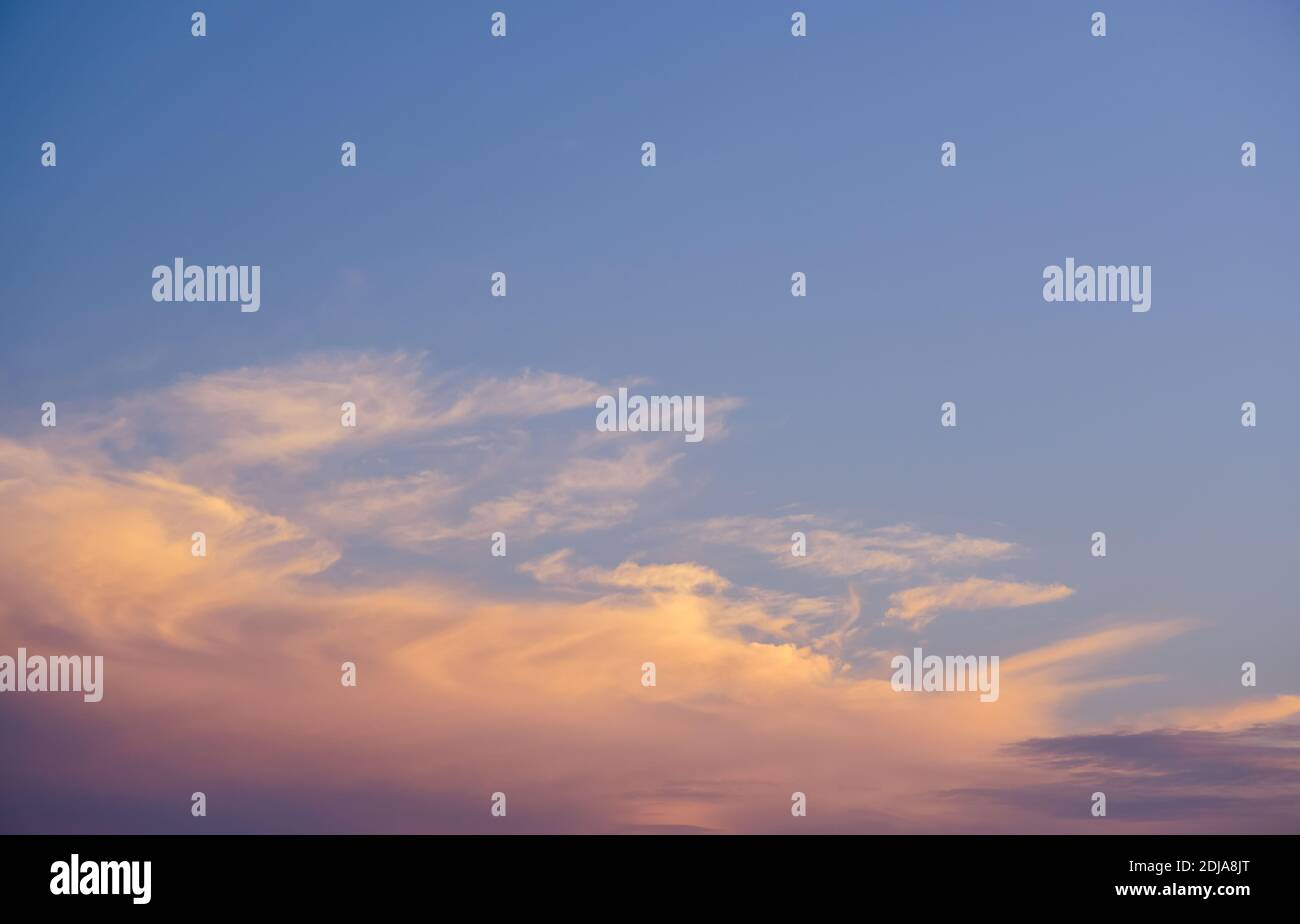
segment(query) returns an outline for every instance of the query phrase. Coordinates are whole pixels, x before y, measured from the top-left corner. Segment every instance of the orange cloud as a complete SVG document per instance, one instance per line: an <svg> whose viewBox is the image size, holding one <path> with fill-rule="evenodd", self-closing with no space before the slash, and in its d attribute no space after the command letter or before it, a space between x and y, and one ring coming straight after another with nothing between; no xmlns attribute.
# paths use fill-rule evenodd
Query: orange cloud
<svg viewBox="0 0 1300 924"><path fill-rule="evenodd" d="M1070 596L1074 590L1062 584L1041 584L970 578L960 582L916 587L890 594L891 605L886 614L889 618L904 621L918 628L927 624L943 611L997 608L1016 608L1059 600Z"/></svg>
<svg viewBox="0 0 1300 924"><path fill-rule="evenodd" d="M403 475L366 477L322 466L311 489L297 488L304 445L294 412L279 409L257 420L274 431L260 450L246 421L220 435L236 457L291 474L275 492L242 480L231 459L191 462L187 453L128 453L133 422L114 424L107 448L68 432L0 442L0 635L15 647L105 655L105 696L93 715L36 697L0 703L47 729L14 754L14 778L136 805L154 803L160 792L205 790L226 812L254 823L290 804L310 815L349 805L326 823L345 830L481 830L492 790L510 794L512 830L611 831L683 826L710 830L985 830L1002 816L984 803L937 796L967 787L1032 785L1051 772L1007 757L1008 745L1065 730L1060 707L1095 677L1096 662L1186 629L1166 622L1104 629L1006 658L1000 701L981 704L976 696L901 694L890 690L886 651L861 652L846 642L864 628L860 595L818 596L740 584L699 559L613 555L608 566L587 564L571 549L538 555L517 568L537 583L438 576L415 566L380 575L349 559L346 540L401 541L401 529L438 537L449 548L466 522L481 530L509 507L517 491L483 498L482 470L425 459ZM651 444L593 457L595 440L575 439L548 460L541 484L553 486L556 506L525 496L520 510L578 511L584 486L617 503L660 478ZM1026 605L1067 596L1067 586L972 580L904 590L889 600L915 626L948 609ZM882 547L929 563L1001 554L1000 546L903 530L877 536ZM487 388L469 403L480 410L507 393L541 413L554 406L541 379L517 392ZM790 818L789 797L795 789L809 794L811 825ZM208 534L208 557L190 556L190 534L201 527ZM470 511L501 505L492 518L450 517L459 501ZM338 684L342 661L358 665L358 688ZM1277 703L1252 718L1281 718L1294 703ZM656 663L657 685L641 685L644 663ZM409 511L448 518L427 526ZM485 534L470 537L487 557ZM238 387L202 393L248 395Z"/></svg>

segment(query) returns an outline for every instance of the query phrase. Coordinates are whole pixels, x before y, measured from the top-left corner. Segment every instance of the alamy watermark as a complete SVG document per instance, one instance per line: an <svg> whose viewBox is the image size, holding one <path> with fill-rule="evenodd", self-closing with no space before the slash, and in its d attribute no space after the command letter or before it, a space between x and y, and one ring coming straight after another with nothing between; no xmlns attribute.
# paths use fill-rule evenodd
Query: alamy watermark
<svg viewBox="0 0 1300 924"><path fill-rule="evenodd" d="M70 656L54 655L47 658L39 656L29 657L25 648L19 647L16 658L6 655L0 656L0 693L11 692L81 692L85 702L98 703L103 698L103 656Z"/></svg>
<svg viewBox="0 0 1300 924"><path fill-rule="evenodd" d="M56 895L130 895L134 904L140 905L149 903L151 899L151 861L104 861L80 860L79 855L73 852L68 861L57 861L51 865L50 872L54 874L50 883L50 893Z"/></svg>
<svg viewBox="0 0 1300 924"><path fill-rule="evenodd" d="M188 302L239 302L243 313L257 312L260 307L260 265L206 265L185 265L183 258L176 257L172 266L160 265L153 267L152 276L155 282L151 292L155 302L183 301Z"/></svg>
<svg viewBox="0 0 1300 924"><path fill-rule="evenodd" d="M596 429L601 432L683 432L687 443L699 442L703 437L703 396L656 396L628 395L626 387L619 387L617 396L603 395L597 399Z"/></svg>
<svg viewBox="0 0 1300 924"><path fill-rule="evenodd" d="M1066 259L1064 266L1050 265L1043 269L1043 299L1048 302L1130 302L1132 312L1145 313L1151 308L1152 267L1148 265L1118 266L1107 265L1103 266L1077 265L1072 257Z"/></svg>
<svg viewBox="0 0 1300 924"><path fill-rule="evenodd" d="M916 647L911 658L906 655L896 655L889 666L896 671L889 681L894 692L947 692L980 691L980 702L996 702L999 697L999 656L923 656L922 648Z"/></svg>

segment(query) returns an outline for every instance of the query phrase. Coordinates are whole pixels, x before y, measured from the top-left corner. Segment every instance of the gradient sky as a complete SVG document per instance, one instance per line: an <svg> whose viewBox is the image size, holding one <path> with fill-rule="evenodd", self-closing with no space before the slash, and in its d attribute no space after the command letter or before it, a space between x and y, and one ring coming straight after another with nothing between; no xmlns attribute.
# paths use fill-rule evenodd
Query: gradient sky
<svg viewBox="0 0 1300 924"><path fill-rule="evenodd" d="M0 184L6 205L0 225L0 652L105 654L105 698L0 695L0 831L1300 831L1297 415L1295 244L1300 238L1300 8L1291 3L493 3L211 4L206 39L190 37L191 4L0 5ZM912 649L1003 657L1001 700L893 694L888 660ZM704 394L706 437L595 432L594 398L623 384L647 394ZM150 270L179 256L195 263L262 265L262 307L152 302ZM1152 265L1153 307L1043 302L1042 269L1065 261ZM809 532L809 558L789 557L791 530ZM488 817L489 793L508 792L508 819ZM808 38L789 36L790 10L809 12ZM358 688L339 687L340 661L358 663ZM358 429L338 426L343 400L358 402ZM959 427L939 428L941 402L958 403ZM208 532L209 558L188 555L194 529ZM189 817L192 791L208 793L209 818ZM41 402L58 402L58 428L39 427ZM789 816L793 790L808 792L809 818ZM488 36L494 9L509 14L509 36ZM495 270L509 273L508 298L488 296ZM808 298L789 296L793 271L809 273ZM495 529L510 537L505 560L487 554ZM358 168L339 166L342 141L358 143ZM1108 792L1109 816L1088 816L1094 790ZM1105 39L1088 34L1093 9L1109 14ZM1108 557L1089 556L1092 531L1108 533ZM959 144L956 169L938 166L945 140ZM639 685L642 661L657 662L658 687ZM644 140L657 142L658 167L639 166ZM1259 427L1239 426L1246 400L1259 405ZM39 166L45 140L58 143L58 167ZM1259 686L1240 686L1244 660L1259 665ZM1245 140L1258 144L1259 166L1239 165Z"/></svg>

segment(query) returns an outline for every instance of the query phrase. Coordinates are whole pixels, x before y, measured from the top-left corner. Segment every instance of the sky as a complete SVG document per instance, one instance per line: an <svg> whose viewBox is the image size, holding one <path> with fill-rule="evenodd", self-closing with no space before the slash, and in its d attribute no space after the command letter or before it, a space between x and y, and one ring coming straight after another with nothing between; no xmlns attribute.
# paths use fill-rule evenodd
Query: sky
<svg viewBox="0 0 1300 924"><path fill-rule="evenodd" d="M0 267L0 651L105 656L103 701L68 694L0 693L0 832L514 833L689 832L985 833L1300 832L1300 637L1295 607L1298 436L1294 254L1300 230L1300 8L1290 3L527 3L210 4L205 37L191 35L192 4L0 3ZM894 692L890 658L913 651L1001 657L1001 697ZM1152 307L1043 300L1043 268L1066 262L1152 266ZM261 308L152 300L152 269L186 263L261 266ZM705 435L597 431L595 400L622 387L647 395L703 395ZM790 35L794 9L807 12L807 37ZM791 273L807 273L807 297L791 296ZM507 297L490 295L492 273L507 273ZM356 403L357 427L340 426L343 401ZM507 794L507 816L490 815L491 793ZM507 36L489 34L495 10L507 13ZM1095 9L1107 12L1106 37L1090 34ZM940 166L943 142L957 144L957 166ZM357 686L340 684L341 662L357 665ZM357 166L340 164L342 142L357 144ZM57 427L41 426L43 402L57 404ZM43 142L57 143L57 166L41 166ZM791 815L791 793L807 795L807 817ZM807 557L791 555L792 532L807 535Z"/></svg>

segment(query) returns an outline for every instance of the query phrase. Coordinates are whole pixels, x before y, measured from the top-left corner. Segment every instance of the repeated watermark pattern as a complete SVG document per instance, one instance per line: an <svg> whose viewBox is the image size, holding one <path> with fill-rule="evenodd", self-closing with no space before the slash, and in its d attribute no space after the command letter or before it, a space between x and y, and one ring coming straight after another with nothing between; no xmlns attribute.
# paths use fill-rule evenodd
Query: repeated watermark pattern
<svg viewBox="0 0 1300 924"><path fill-rule="evenodd" d="M801 85L851 28L820 12L730 5L736 33L762 33L762 56L731 67L738 87L769 68L794 81L780 111L713 75L668 107L646 104L655 82L679 78L644 72L637 94L573 100L600 143L573 138L515 59L560 39L524 7L449 18L457 51L511 76L470 127L452 125L452 114L411 110L409 119L448 120L434 152L407 142L406 126L371 117L358 85L313 105L312 131L293 136L298 167L259 152L181 165L239 206L157 236L113 242L131 312L147 312L158 342L133 327L120 342L103 344L112 392L96 394L87 375L43 370L48 345L17 331L9 348L36 357L13 366L34 383L0 436L0 501L9 509L0 559L41 572L41 592L1 607L0 707L53 717L142 714L185 741L157 704L208 706L250 725L247 737L214 728L227 748L258 739L288 748L268 764L309 766L332 743L375 745L374 780L439 794L439 811L420 819L449 830L806 830L893 792L888 785L844 794L876 764L920 804L916 757L891 747L903 730L991 746L932 750L947 802L968 799L961 831L1002 825L1007 806L1023 806L1045 831L1147 824L1136 804L1164 799L1144 759L1166 747L1191 763L1203 747L1293 762L1270 733L1300 714L1266 638L1222 636L1202 664L1216 676L1214 703L1154 714L1146 745L1126 726L1102 745L1060 704L1166 682L1166 641L1211 623L1214 614L1133 616L1152 600L1142 577L1154 547L1189 556L1190 517L1145 527L1131 509L1157 509L1163 491L1195 492L1209 469L1124 484L1113 502L1072 502L1091 486L1041 473L1047 443L1094 455L1099 469L1110 451L1097 440L1129 410L1119 388L1093 419L1072 396L1059 416L1029 380L1020 392L998 387L999 364L1031 355L1043 377L1095 339L1220 336L1181 310L1191 273L1146 217L1110 237L1068 227L1083 205L1042 213L1017 248L989 249L1020 315L979 315L989 330L938 312L930 289L983 284L949 277L943 257L879 250L914 232L892 188L930 196L931 219L971 208L970 185L1046 154L997 148L998 121L928 101L924 128L898 141L905 129L877 113L868 150L840 143L836 121L855 110ZM1230 479L1291 470L1286 376L1253 373L1230 344L1202 361L1208 383L1195 399L1216 439L1231 443ZM88 170L124 169L110 142L96 142L103 118L144 125L113 95L82 123L62 112L10 136L45 205L82 201ZM1275 126L1221 119L1176 140L1199 155L1242 195L1285 159ZM605 273L630 271L598 254L563 265L573 275L558 292L545 268L641 233L692 315L603 282ZM53 863L48 891L55 896L152 896L150 861L92 860L78 855ZM203 829L245 797L240 774L218 765L158 797L181 830ZM1115 48L1158 42L1113 9L1072 13L1059 35L1113 68ZM197 60L245 46L248 20L220 9L183 12L165 27ZM1034 772L1044 802L1069 805L1065 822L1015 792L964 784L982 773L983 753L1012 753ZM505 203L483 228L420 226L435 192L450 215L459 195ZM302 182L330 191L282 222L274 196ZM79 267L80 237L33 233L22 251L46 249ZM105 698L105 654L36 653L88 648L109 653L115 694L107 708L19 693ZM273 244L279 233L337 235L316 259ZM596 301L610 331L567 326L570 301ZM671 234L699 222L707 249L689 266ZM877 815L937 831L932 814L877 801ZM1263 825L1296 793L1284 779L1248 824ZM586 40L575 30L555 52L557 70L572 66ZM1120 652L1153 663L1124 675L1097 665ZM749 247L764 271L748 281L727 262ZM1181 455L1206 451L1187 417L1175 438ZM1259 515L1267 542L1295 545L1275 515ZM1214 779L1189 782L1188 805L1212 802ZM883 293L865 295L856 260L879 272ZM754 771L720 769L731 746L753 758ZM661 59L599 51L602 68ZM400 276L411 274L429 299L411 309ZM897 316L935 309L923 337ZM313 782L323 792L351 791L323 768ZM1153 263L1162 267L1162 306L1153 313ZM594 809L573 774L593 773ZM760 202L764 186L780 188L781 208ZM544 253L519 243L546 227ZM1196 748L1169 746L1170 735L1195 735ZM131 778L133 755L104 777ZM237 114L192 108L213 124ZM220 303L240 310L190 309L177 303ZM862 327L830 309L850 303ZM864 201L884 201L880 214L858 214ZM427 316L436 316L440 342L428 342Z"/></svg>

